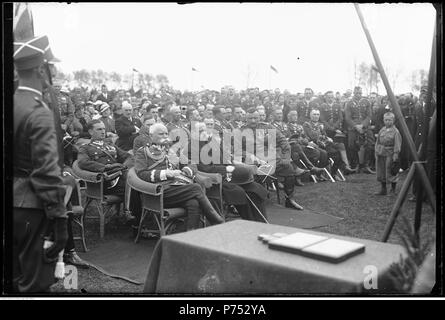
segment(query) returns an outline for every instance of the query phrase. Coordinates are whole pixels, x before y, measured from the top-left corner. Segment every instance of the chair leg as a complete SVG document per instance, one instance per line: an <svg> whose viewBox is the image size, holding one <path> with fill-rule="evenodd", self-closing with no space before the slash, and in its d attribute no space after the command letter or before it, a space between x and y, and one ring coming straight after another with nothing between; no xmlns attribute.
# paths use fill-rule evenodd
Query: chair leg
<svg viewBox="0 0 445 320"><path fill-rule="evenodd" d="M281 201L280 198L280 192L278 182L278 180L276 180L273 182L273 186L274 185L276 190L277 200L277 201L279 205Z"/></svg>
<svg viewBox="0 0 445 320"><path fill-rule="evenodd" d="M100 238L102 239L104 238L105 220L105 215L102 204L98 205L97 204L98 214L99 212L100 230Z"/></svg>
<svg viewBox="0 0 445 320"><path fill-rule="evenodd" d="M80 223L79 223L81 231L81 238L83 250L84 252L88 252L89 251L86 245L85 233L84 224L84 217L85 213L81 213L83 214L80 217Z"/></svg>
<svg viewBox="0 0 445 320"><path fill-rule="evenodd" d="M143 209L138 227L137 233L136 237L134 241L136 243L138 243L140 236L140 235L142 228L143 222L147 214L147 210L145 209Z"/></svg>

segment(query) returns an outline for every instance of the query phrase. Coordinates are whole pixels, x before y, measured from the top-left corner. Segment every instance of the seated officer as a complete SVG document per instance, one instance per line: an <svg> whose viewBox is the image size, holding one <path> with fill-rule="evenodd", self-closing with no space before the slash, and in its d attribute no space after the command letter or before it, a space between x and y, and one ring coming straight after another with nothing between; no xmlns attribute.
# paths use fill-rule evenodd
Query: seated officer
<svg viewBox="0 0 445 320"><path fill-rule="evenodd" d="M200 152L199 163L197 167L200 172L217 173L221 174L223 178L222 193L224 201L229 207L229 210L240 215L243 219L262 222L266 221L267 217L265 207L265 201L267 194L267 190L260 184L254 181L253 170L247 166L242 164L233 164L233 160L230 150L224 154L224 145L220 139L216 130L212 130L214 134L210 135L206 129L205 125L197 123L197 128L199 131L199 150L194 150L190 152ZM220 158L213 159L212 155L213 151L219 151ZM207 190L207 195L212 198L212 190ZM228 173L229 166L232 166L233 171ZM207 154L202 149L207 148ZM219 194L215 196L219 198Z"/></svg>
<svg viewBox="0 0 445 320"><path fill-rule="evenodd" d="M275 164L275 171L274 175L280 177L284 177L284 190L286 194L286 207L302 210L303 209L292 197L294 193L296 177L308 172L295 167L291 158L291 148L287 140L281 132L271 125L259 121L259 116L258 111L254 108L248 108L246 118L247 124L241 128L242 134L242 150L235 149L235 155L238 161L240 151L242 152L243 160L248 164L252 164L252 159L254 164L264 164L264 160L257 158L257 148L264 148L265 154L272 151L267 150L269 145L268 136L271 130L275 130L275 140L272 144L275 148L276 154ZM253 147L253 154L250 153L251 147ZM251 129L252 134L248 134ZM299 173L295 172L299 169Z"/></svg>
<svg viewBox="0 0 445 320"><path fill-rule="evenodd" d="M323 124L319 121L320 117L320 110L314 108L310 113L311 121L308 121L303 124L304 129L306 134L309 138L312 143L318 146L322 149L326 150L328 156L333 158L334 162L334 171L339 168L343 168L349 173L354 172L350 167L348 159L346 154L346 150L344 144L340 142L335 142L329 137L326 134Z"/></svg>
<svg viewBox="0 0 445 320"><path fill-rule="evenodd" d="M292 110L287 114L288 122L288 135L287 137L291 146L292 152L292 160L297 163L301 161L303 162L305 167L306 167L310 170L312 174L317 174L321 173L324 169L316 167L313 163L309 158L313 159L315 163L323 163L327 166L327 155L325 151L319 148L315 148L309 145L309 140L304 131L303 126L298 123L298 114L296 110ZM324 160L321 158L324 157Z"/></svg>
<svg viewBox="0 0 445 320"><path fill-rule="evenodd" d="M135 163L134 168L139 178L150 183L158 183L164 185L163 201L166 208L179 207L185 208L188 216L187 223L187 229L189 230L198 228L201 212L204 214L211 224L219 224L224 222L224 220L213 207L199 184L193 182L190 177L194 176L194 171L189 167L184 167L179 171L179 165L173 164L170 160L168 152L168 146L170 142L168 138L168 131L166 126L157 122L149 128L151 144L147 145L138 149L135 155Z"/></svg>
<svg viewBox="0 0 445 320"><path fill-rule="evenodd" d="M83 145L79 147L78 159L78 165L80 169L93 172L97 172L111 174L121 170L121 176L106 182L104 186L104 195L114 195L123 197L125 193L126 179L126 168L127 170L126 160L130 160L130 154L117 147L110 143L106 142L105 137L105 125L101 120L97 119L95 120L91 120L88 124L88 131L91 136L91 142ZM123 217L129 220L135 218L125 211ZM134 204L135 200L130 202Z"/></svg>

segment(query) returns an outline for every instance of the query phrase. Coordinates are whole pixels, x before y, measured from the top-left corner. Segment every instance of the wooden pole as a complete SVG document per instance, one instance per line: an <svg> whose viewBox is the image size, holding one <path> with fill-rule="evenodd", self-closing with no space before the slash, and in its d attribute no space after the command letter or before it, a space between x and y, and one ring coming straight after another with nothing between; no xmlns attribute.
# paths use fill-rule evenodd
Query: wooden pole
<svg viewBox="0 0 445 320"><path fill-rule="evenodd" d="M434 212L436 212L435 199L435 195L428 178L424 167L420 165L419 158L415 145L405 121L399 105L396 100L390 85L382 64L366 24L359 5L356 2L354 5L356 10L369 45L387 93L395 114L401 126L401 133L407 144L411 155L414 160L407 177L404 183L391 213L390 219L386 225L382 241L386 242L392 229L399 210L405 199L414 175L415 169L425 190Z"/></svg>
<svg viewBox="0 0 445 320"><path fill-rule="evenodd" d="M424 113L422 131L422 143L423 147L421 152L418 154L423 161L427 160L427 150L429 131L430 113L431 115L432 96L433 90L435 83L436 55L436 35L437 19L436 24L433 35L433 39L431 56L429 72L428 77L428 88L425 108ZM418 236L420 228L421 220L421 214L424 195L424 189L421 187L419 187L416 197L416 207L414 224L414 228L416 236ZM418 177L415 182L418 185L420 185L420 180Z"/></svg>
<svg viewBox="0 0 445 320"><path fill-rule="evenodd" d="M391 212L390 217L385 227L384 233L381 241L385 243L388 239L394 225L400 209L405 199L413 180L415 169L415 164L412 164L407 175L406 179L405 179L401 189L395 203Z"/></svg>

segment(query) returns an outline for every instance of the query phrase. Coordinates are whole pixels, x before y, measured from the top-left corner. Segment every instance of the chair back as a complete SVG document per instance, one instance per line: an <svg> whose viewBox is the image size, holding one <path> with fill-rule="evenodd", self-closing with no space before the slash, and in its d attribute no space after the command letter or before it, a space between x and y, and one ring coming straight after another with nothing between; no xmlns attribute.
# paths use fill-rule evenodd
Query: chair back
<svg viewBox="0 0 445 320"><path fill-rule="evenodd" d="M131 196L131 192L136 191L140 193L141 198L141 202L142 208L153 211L162 212L163 210L163 185L159 184L150 183L143 180L138 177L134 169L135 168L129 168L127 175L127 183L126 194L125 194L127 206L129 205Z"/></svg>
<svg viewBox="0 0 445 320"><path fill-rule="evenodd" d="M93 172L85 170L79 168L77 159L73 164L73 173L76 179L85 181L86 185L85 194L87 198L95 199L98 200L103 201L103 185L104 183L103 174L98 172Z"/></svg>

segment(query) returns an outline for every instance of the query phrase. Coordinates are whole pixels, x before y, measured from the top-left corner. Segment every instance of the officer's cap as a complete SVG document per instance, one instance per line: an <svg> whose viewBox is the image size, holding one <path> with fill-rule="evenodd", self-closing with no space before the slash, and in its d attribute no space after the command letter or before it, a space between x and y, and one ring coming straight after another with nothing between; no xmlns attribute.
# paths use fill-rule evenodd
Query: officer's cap
<svg viewBox="0 0 445 320"><path fill-rule="evenodd" d="M13 55L15 67L19 70L25 70L34 68L38 67L43 63L45 51L49 45L47 36L40 36L29 39L17 41L14 42L14 53Z"/></svg>

